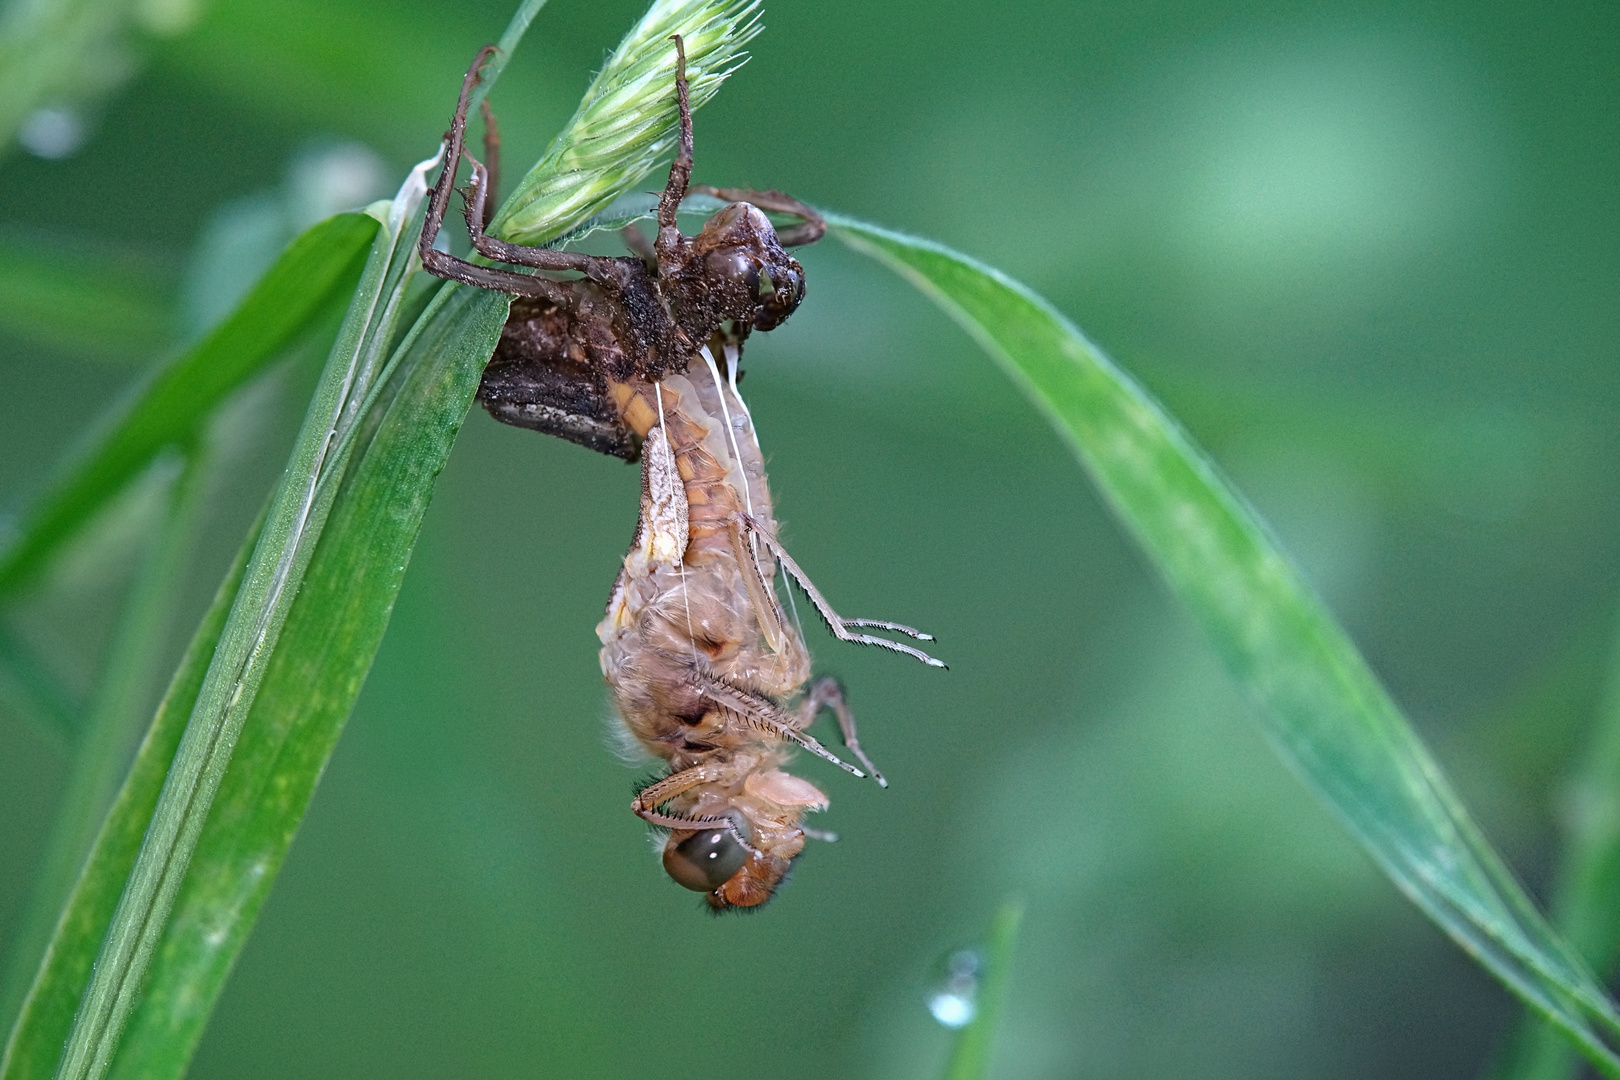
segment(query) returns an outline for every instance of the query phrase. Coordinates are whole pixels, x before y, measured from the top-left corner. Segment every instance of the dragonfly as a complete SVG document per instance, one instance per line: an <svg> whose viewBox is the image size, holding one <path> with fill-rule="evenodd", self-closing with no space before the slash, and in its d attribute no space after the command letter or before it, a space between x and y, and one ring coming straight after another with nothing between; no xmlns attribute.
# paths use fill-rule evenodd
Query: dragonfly
<svg viewBox="0 0 1620 1080"><path fill-rule="evenodd" d="M808 839L837 839L804 823L805 814L826 809L829 800L816 786L782 768L799 748L887 786L863 749L840 682L830 676L811 681L811 660L798 620L785 612L773 583L778 572L799 587L836 639L902 653L934 668L946 665L907 641L931 641L931 635L892 621L840 617L780 543L757 432L738 387L742 349L749 335L781 325L805 299L804 269L786 249L819 240L826 226L814 209L780 192L692 185L693 135L683 41L675 35L678 148L657 207L654 239L626 228L630 256L603 256L507 243L485 232L500 144L486 102L484 162L465 145L469 100L493 47L481 49L467 73L446 140L446 160L428 204L419 250L425 269L436 276L514 295L511 314L480 386L479 401L496 420L560 437L642 465L638 525L598 629L602 670L629 739L665 766L632 800L631 812L657 830L663 866L675 883L702 894L713 910L756 908L773 897ZM462 159L472 175L462 195L472 249L500 266L475 264L434 248ZM680 233L676 213L690 190L727 202L691 237ZM833 714L852 765L807 730L824 711ZM766 211L797 219L778 232Z"/></svg>

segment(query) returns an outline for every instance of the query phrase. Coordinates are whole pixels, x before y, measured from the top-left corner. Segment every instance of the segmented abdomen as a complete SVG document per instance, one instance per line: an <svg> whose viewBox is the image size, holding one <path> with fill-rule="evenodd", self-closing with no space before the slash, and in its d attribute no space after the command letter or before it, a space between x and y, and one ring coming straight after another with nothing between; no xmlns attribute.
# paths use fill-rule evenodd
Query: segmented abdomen
<svg viewBox="0 0 1620 1080"><path fill-rule="evenodd" d="M670 523L649 521L647 496L636 544L628 554L598 632L603 644L601 665L630 732L661 757L671 758L683 729L710 708L686 684L686 674L694 670L776 700L791 696L809 677L809 659L800 636L776 614L766 615L777 636L773 646L764 633L755 597L775 607L768 582L776 569L767 549L749 539L742 540L744 557L759 565L752 594L747 576L757 571L738 562L738 543L729 524L739 511L774 529L760 449L746 410L715 373L698 370L687 375L670 375L658 384L643 381L609 384L627 426L645 440L666 433L687 505L684 556L677 562L668 554L681 546L653 533Z"/></svg>

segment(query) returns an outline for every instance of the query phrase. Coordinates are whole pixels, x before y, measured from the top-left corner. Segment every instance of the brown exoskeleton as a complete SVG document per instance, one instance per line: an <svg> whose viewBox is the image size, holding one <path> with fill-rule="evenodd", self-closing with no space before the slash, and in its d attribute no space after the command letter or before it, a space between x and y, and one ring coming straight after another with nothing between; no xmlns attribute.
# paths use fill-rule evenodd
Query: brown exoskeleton
<svg viewBox="0 0 1620 1080"><path fill-rule="evenodd" d="M489 49L481 51L467 75L447 139L447 162L432 194L420 247L425 268L438 276L515 294L512 312L478 395L493 417L642 463L642 498L637 530L599 627L602 667L625 727L641 746L668 763L668 773L638 793L630 807L641 819L664 829L663 866L680 885L703 892L712 908L754 907L768 900L813 831L800 825L803 814L828 805L818 788L781 770L796 744L862 776L806 732L823 707L834 711L845 745L881 785L883 779L862 750L837 680L823 677L802 693L811 673L808 652L796 622L785 617L772 584L778 566L802 588L838 639L901 651L935 667L943 664L914 647L856 630L872 627L927 641L929 636L897 623L840 618L779 545L757 434L736 386L742 344L752 330L770 330L791 315L804 296L804 271L783 247L819 239L824 225L812 209L780 193L702 188L732 203L708 219L697 237L682 236L675 221L692 169L692 127L682 43L676 36L680 144L657 210L658 236L634 257L607 257L511 245L483 234L496 144L486 138L487 169L464 146L467 103ZM432 249L462 156L472 167L465 214L474 249L491 259L540 271L538 275L469 263ZM802 223L778 235L763 209L795 214Z"/></svg>

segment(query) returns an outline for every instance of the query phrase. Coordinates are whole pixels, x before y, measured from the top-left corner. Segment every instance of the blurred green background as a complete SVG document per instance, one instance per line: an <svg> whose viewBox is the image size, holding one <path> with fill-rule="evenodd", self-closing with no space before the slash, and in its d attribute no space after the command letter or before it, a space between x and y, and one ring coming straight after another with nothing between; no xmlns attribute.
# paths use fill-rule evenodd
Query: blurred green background
<svg viewBox="0 0 1620 1080"><path fill-rule="evenodd" d="M803 252L811 297L789 325L750 347L748 390L793 554L844 612L902 619L937 633L947 674L811 636L819 669L843 677L888 791L801 760L834 803L821 822L844 840L812 849L777 902L753 917L713 919L662 874L627 803L636 776L611 755L593 629L635 519L637 471L473 413L442 480L386 643L282 877L203 1042L192 1076L937 1076L950 1039L924 1006L946 954L976 938L1009 892L1029 904L993 1072L1000 1077L1465 1077L1479 1074L1518 1012L1507 996L1410 908L1267 750L1215 660L1092 495L1071 456L966 338L887 273L830 243ZM697 180L763 186L943 241L995 264L1045 294L1144 381L1214 454L1273 525L1437 750L1494 841L1538 892L1549 878L1567 774L1588 735L1610 655L1617 590L1620 235L1620 14L1602 4L1354 3L773 3L751 62L697 118ZM437 143L468 59L503 28L511 6L494 0L212 0L186 33L131 44L126 82L40 119L0 164L0 508L11 523L100 414L162 356L216 319L299 226L386 193ZM307 354L240 397L219 425L223 456L172 653L176 655L281 465L315 367ZM72 551L8 621L76 694L87 694L149 509L136 491ZM495 92L512 178L537 156L641 4L551 0ZM0 948L14 933L65 774L65 756L0 706Z"/></svg>

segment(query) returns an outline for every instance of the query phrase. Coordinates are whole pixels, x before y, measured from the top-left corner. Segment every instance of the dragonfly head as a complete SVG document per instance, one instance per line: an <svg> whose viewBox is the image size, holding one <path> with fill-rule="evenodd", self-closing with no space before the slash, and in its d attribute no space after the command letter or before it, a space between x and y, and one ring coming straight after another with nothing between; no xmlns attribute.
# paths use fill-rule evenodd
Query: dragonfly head
<svg viewBox="0 0 1620 1080"><path fill-rule="evenodd" d="M721 828L687 833L674 833L666 840L662 858L663 864L670 877L685 888L706 894L705 899L714 910L757 907L768 901L789 872L792 857L763 851L743 842L734 830ZM792 851L802 847L802 837Z"/></svg>
<svg viewBox="0 0 1620 1080"><path fill-rule="evenodd" d="M782 248L767 215L749 203L732 203L710 217L692 245L705 266L707 280L712 281L720 313L741 325L764 331L771 330L789 318L806 294L803 267Z"/></svg>
<svg viewBox="0 0 1620 1080"><path fill-rule="evenodd" d="M710 907L719 912L732 908L752 908L762 905L772 898L776 889L783 881L791 868L791 859L757 852L750 855L736 874L705 897Z"/></svg>

